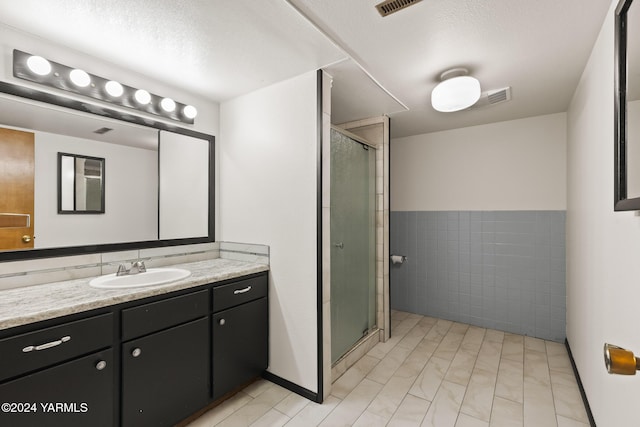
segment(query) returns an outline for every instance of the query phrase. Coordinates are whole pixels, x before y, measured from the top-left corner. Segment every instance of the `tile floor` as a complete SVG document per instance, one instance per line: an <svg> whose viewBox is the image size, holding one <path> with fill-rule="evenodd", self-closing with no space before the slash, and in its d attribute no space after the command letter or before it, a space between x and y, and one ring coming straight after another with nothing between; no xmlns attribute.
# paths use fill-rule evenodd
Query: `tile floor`
<svg viewBox="0 0 640 427"><path fill-rule="evenodd" d="M392 337L387 343L379 343L334 383L329 398L321 405L309 401L279 386L264 380L259 380L191 423L188 427L221 426L411 426L458 427L507 426L542 427L583 427L589 425L586 413L564 344L408 313L392 311Z"/></svg>

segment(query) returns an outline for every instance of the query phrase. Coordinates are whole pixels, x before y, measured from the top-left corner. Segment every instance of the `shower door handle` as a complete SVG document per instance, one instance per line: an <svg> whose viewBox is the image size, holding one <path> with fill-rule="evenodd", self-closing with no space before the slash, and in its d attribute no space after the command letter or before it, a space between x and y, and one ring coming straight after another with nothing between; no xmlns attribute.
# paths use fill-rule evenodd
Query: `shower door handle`
<svg viewBox="0 0 640 427"><path fill-rule="evenodd" d="M340 242L333 245L336 247L342 249L344 248L344 246L343 242Z"/></svg>

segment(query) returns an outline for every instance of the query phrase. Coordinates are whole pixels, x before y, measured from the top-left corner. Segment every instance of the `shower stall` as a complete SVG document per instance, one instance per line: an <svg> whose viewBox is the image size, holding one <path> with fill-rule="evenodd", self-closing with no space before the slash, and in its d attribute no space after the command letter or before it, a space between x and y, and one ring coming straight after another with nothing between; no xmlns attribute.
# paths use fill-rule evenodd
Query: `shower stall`
<svg viewBox="0 0 640 427"><path fill-rule="evenodd" d="M336 128L331 128L330 191L331 279L331 362L335 363L371 331L376 327L376 150L362 139Z"/></svg>

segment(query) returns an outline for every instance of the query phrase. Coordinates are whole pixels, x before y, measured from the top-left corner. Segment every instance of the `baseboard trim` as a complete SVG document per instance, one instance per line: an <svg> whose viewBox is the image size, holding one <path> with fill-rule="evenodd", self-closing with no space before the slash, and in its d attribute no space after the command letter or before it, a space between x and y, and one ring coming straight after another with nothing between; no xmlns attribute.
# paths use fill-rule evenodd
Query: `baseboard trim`
<svg viewBox="0 0 640 427"><path fill-rule="evenodd" d="M267 371L265 371L262 376L265 379L272 382L293 392L314 402L318 403L322 403L322 396L283 378L272 373Z"/></svg>
<svg viewBox="0 0 640 427"><path fill-rule="evenodd" d="M573 357L571 349L568 341L565 337L565 344L577 382L580 392L587 414L589 421L591 427L597 427L589 404L579 373Z"/></svg>

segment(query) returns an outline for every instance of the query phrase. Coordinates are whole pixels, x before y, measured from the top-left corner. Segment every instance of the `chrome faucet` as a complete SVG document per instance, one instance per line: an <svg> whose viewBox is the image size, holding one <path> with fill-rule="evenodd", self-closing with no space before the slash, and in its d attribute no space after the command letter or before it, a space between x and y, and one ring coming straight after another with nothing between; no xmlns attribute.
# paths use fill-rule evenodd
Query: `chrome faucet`
<svg viewBox="0 0 640 427"><path fill-rule="evenodd" d="M132 275L146 272L146 268L143 261L137 261L133 262L130 269L127 269L124 264L120 264L116 273L116 276Z"/></svg>

